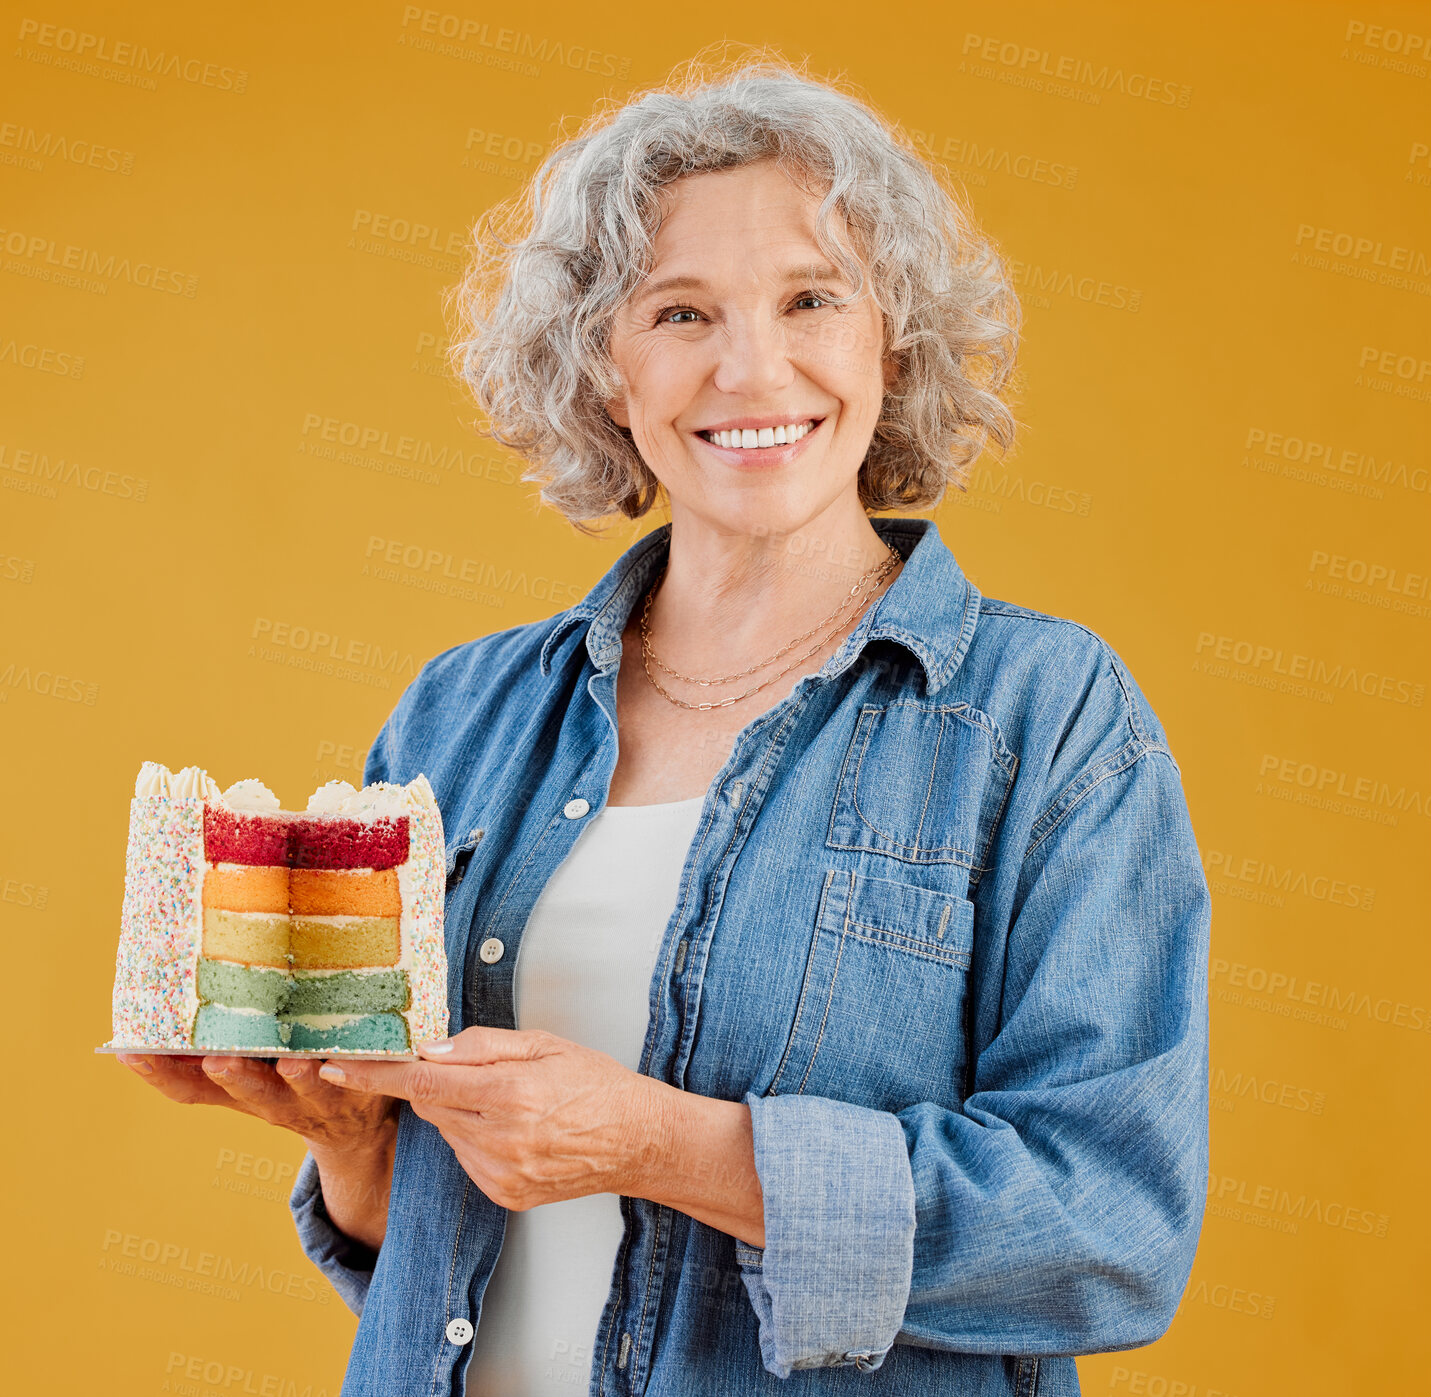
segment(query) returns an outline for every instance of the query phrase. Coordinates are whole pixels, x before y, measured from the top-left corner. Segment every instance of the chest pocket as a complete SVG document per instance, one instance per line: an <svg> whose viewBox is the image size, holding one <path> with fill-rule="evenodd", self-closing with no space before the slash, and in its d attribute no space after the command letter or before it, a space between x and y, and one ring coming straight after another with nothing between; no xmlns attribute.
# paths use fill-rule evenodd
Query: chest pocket
<svg viewBox="0 0 1431 1397"><path fill-rule="evenodd" d="M453 894L462 882L474 852L485 832L480 828L474 828L466 841L451 847L446 851L446 893Z"/></svg>
<svg viewBox="0 0 1431 1397"><path fill-rule="evenodd" d="M776 1074L766 1094L811 1094L894 1112L923 1099L955 1106L963 1099L965 1086L967 973L972 952L974 905L962 897L903 882L833 869L826 874L794 1023Z"/></svg>
<svg viewBox="0 0 1431 1397"><path fill-rule="evenodd" d="M1007 749L992 719L963 703L944 706L897 702L862 707L841 769L826 842L830 848L873 851L913 864L954 864L968 869L971 887L986 869L986 857L1016 773L1017 758Z"/></svg>

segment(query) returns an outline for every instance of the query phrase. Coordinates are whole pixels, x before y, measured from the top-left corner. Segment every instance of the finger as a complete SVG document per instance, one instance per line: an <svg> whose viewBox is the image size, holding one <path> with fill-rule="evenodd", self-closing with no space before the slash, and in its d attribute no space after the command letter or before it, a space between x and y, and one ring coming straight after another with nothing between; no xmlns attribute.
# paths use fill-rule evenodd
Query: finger
<svg viewBox="0 0 1431 1397"><path fill-rule="evenodd" d="M117 1055L120 1061L166 1097L180 1104L207 1104L233 1107L234 1103L220 1085L210 1080L202 1070L201 1060L197 1057L174 1055Z"/></svg>
<svg viewBox="0 0 1431 1397"><path fill-rule="evenodd" d="M257 1058L216 1056L210 1055L203 1058L203 1068L206 1076L226 1093L234 1104L246 1111L277 1123L286 1124L300 1105L283 1079L278 1076L272 1063Z"/></svg>
<svg viewBox="0 0 1431 1397"><path fill-rule="evenodd" d="M562 1048L565 1041L545 1032L502 1029L475 1025L447 1039L417 1043L416 1050L424 1059L457 1065L478 1066L511 1061L528 1061L548 1056Z"/></svg>
<svg viewBox="0 0 1431 1397"><path fill-rule="evenodd" d="M376 1092L406 1100L415 1106L430 1107L442 1106L458 1110L482 1112L490 1103L495 1089L500 1093L500 1084L494 1079L507 1076L511 1070L506 1063L483 1067L472 1067L444 1062L385 1063L369 1060L336 1062L324 1061L320 1074L324 1080L352 1091Z"/></svg>
<svg viewBox="0 0 1431 1397"><path fill-rule="evenodd" d="M320 1059L280 1059L276 1065L276 1070L295 1104L316 1115L327 1116L350 1112L360 1105L358 1091L347 1091L319 1076Z"/></svg>

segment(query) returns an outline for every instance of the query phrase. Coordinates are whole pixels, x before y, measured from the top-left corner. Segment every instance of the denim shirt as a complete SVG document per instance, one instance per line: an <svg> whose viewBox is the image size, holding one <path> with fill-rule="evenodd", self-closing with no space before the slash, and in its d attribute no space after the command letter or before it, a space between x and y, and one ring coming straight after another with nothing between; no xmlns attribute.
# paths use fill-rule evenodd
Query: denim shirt
<svg viewBox="0 0 1431 1397"><path fill-rule="evenodd" d="M1177 766L1157 717L1115 651L1085 626L980 595L929 520L874 517L871 525L906 558L906 567L822 668L742 729L708 791L653 971L641 1071L680 1088L749 1105L766 1224L763 1250L645 1199L621 1199L625 1230L587 1369L592 1397L821 1393L1059 1396L1079 1392L1073 1355L1146 1345L1167 1329L1186 1284L1201 1224L1207 1171L1207 956L1211 904ZM525 924L542 888L606 798L617 755L616 686L624 625L665 559L671 530L664 524L631 546L581 602L557 616L462 643L427 662L383 726L367 760L367 781L430 777L448 830L447 946L452 1033L472 1024L514 1027L513 978ZM479 1309L504 1236L505 1213L468 1178L439 1132L402 1105L385 1241L376 1256L330 1223L310 1154L290 1198L303 1247L360 1319L342 1394L461 1394ZM476 951L492 937L505 952L491 964Z"/></svg>

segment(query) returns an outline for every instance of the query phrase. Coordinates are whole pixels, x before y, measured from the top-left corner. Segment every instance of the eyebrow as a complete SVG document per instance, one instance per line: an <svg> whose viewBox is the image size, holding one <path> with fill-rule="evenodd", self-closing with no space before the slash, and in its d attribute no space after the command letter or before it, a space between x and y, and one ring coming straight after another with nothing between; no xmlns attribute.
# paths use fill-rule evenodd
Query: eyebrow
<svg viewBox="0 0 1431 1397"><path fill-rule="evenodd" d="M636 299L641 302L673 291L690 289L701 290L709 289L707 281L693 274L683 274L670 276L646 283L637 289ZM789 267L782 273L782 285L809 280L824 280L837 279L843 276L839 269L825 262L813 262Z"/></svg>

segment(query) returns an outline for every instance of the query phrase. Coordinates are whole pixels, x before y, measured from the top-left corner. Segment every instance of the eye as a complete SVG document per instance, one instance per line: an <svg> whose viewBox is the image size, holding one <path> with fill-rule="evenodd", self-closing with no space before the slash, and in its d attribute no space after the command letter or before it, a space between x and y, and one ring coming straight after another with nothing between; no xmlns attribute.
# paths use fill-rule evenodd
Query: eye
<svg viewBox="0 0 1431 1397"><path fill-rule="evenodd" d="M690 321L668 321L667 317L680 315L697 316L699 313L687 307L668 307L660 312L656 317L657 323L694 323Z"/></svg>
<svg viewBox="0 0 1431 1397"><path fill-rule="evenodd" d="M824 293L811 290L798 297L796 301L797 307L801 302L810 301L818 301L824 303L827 299Z"/></svg>

